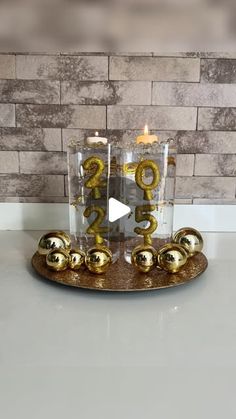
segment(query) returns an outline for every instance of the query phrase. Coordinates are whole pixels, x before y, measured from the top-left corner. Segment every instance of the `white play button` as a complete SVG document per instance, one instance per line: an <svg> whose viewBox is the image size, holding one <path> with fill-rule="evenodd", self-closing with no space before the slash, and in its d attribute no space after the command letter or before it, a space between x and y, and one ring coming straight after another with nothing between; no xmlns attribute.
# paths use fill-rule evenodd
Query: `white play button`
<svg viewBox="0 0 236 419"><path fill-rule="evenodd" d="M126 215L130 213L131 209L126 205L122 203L114 198L110 198L109 201L109 221L112 222L113 222Z"/></svg>

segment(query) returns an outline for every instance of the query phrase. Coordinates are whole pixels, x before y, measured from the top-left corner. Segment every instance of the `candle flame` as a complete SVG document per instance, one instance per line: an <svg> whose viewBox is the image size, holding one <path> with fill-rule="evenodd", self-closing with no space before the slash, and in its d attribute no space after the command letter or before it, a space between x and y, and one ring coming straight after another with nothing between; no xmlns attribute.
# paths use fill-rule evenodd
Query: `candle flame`
<svg viewBox="0 0 236 419"><path fill-rule="evenodd" d="M145 124L144 131L144 135L148 135L149 133L148 126L149 125Z"/></svg>
<svg viewBox="0 0 236 419"><path fill-rule="evenodd" d="M99 134L97 130L95 133L96 138L97 137L98 137Z"/></svg>

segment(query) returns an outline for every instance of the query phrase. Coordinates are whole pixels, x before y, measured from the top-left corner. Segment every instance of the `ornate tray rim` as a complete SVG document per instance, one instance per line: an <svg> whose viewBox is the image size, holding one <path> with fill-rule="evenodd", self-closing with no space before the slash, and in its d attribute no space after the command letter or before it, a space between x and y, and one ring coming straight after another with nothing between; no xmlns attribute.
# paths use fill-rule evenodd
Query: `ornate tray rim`
<svg viewBox="0 0 236 419"><path fill-rule="evenodd" d="M177 274L172 274L156 269L146 274L137 272L132 266L123 260L120 260L110 267L106 274L99 275L93 274L82 268L78 271L73 271L69 269L59 272L55 272L48 269L45 262L45 257L36 252L32 257L31 262L34 269L40 276L52 282L72 287L89 290L112 292L132 292L151 291L183 285L199 277L207 269L208 261L206 257L203 253L199 253L188 260L185 266ZM115 274L115 279L113 278L113 274Z"/></svg>

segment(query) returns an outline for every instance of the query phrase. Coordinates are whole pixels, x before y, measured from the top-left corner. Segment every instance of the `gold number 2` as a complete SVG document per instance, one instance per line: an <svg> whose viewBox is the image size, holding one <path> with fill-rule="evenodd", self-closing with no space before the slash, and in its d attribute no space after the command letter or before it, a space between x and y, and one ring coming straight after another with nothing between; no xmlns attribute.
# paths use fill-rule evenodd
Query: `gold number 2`
<svg viewBox="0 0 236 419"><path fill-rule="evenodd" d="M85 160L83 164L83 168L90 171L95 169L95 171L85 183L86 187L92 190L92 195L94 199L98 199L101 198L101 193L99 188L106 186L106 182L101 179L101 176L105 168L105 164L104 164L103 160L98 157L94 156L92 156Z"/></svg>
<svg viewBox="0 0 236 419"><path fill-rule="evenodd" d="M156 205L144 205L140 206L135 207L135 220L136 222L149 221L150 225L146 228L135 227L134 232L139 235L143 235L144 237L144 243L147 244L152 244L152 240L151 236L155 231L157 229L158 223L156 219L153 215L149 214L150 212L155 211L156 207Z"/></svg>
<svg viewBox="0 0 236 419"><path fill-rule="evenodd" d="M149 201L153 199L153 197L152 190L156 188L158 185L160 181L160 173L158 165L153 161L151 160L144 160L139 163L135 173L135 179L136 183L139 187L141 189L144 191L144 200L148 200ZM146 185L143 181L143 172L147 169L151 169L151 170L153 174L153 179L151 183Z"/></svg>
<svg viewBox="0 0 236 419"><path fill-rule="evenodd" d="M91 224L87 229L86 232L95 236L95 240L96 244L102 244L103 242L103 238L101 234L104 233L108 232L110 230L106 227L102 227L100 226L102 223L105 217L106 213L104 209L98 206L93 205L91 206L86 208L84 212L84 215L87 219L94 211L97 215L94 220Z"/></svg>

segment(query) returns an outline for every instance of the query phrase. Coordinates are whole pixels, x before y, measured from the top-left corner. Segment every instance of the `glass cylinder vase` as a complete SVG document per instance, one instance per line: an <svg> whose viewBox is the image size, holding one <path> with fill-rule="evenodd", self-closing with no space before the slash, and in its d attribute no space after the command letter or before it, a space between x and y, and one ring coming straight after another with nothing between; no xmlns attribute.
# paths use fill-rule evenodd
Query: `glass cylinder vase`
<svg viewBox="0 0 236 419"><path fill-rule="evenodd" d="M170 241L173 233L173 219L175 187L176 152L172 140L164 142L155 142L151 144L137 143L126 145L123 149L121 158L122 162L120 168L123 179L122 188L123 202L131 208L131 212L121 221L124 240L124 256L126 261L131 263L131 256L133 249L137 246L144 244L150 245L157 249L166 243Z"/></svg>
<svg viewBox="0 0 236 419"><path fill-rule="evenodd" d="M105 245L111 250L113 257L113 262L117 260L120 253L119 230L119 226L116 222L112 223L109 222L109 197L114 195L113 190L117 191L116 180L116 172L117 168L116 161L116 149L108 142L101 142L97 141L88 143L87 139L78 140L77 138L73 138L69 141L68 148L68 175L69 197L70 232L72 239L72 243L85 252L95 245Z"/></svg>

